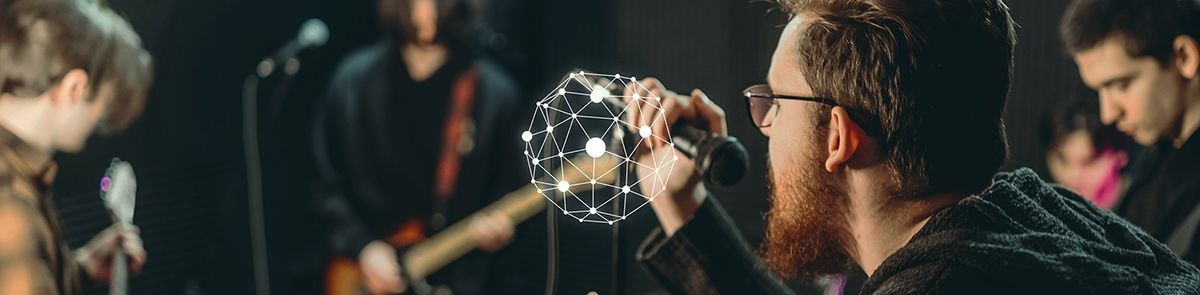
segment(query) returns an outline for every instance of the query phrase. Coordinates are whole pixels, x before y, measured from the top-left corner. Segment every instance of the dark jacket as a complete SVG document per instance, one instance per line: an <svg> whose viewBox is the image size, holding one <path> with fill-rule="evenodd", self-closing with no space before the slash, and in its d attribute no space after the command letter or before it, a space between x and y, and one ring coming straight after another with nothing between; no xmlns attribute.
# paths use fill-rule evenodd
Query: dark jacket
<svg viewBox="0 0 1200 295"><path fill-rule="evenodd" d="M453 52L445 65L425 81L418 83L411 80L396 47L387 42L381 42L352 53L340 66L331 81L329 95L318 112L314 137L319 177L316 195L317 208L328 227L330 246L337 255L355 259L362 248L372 240L382 240L406 221L415 218L426 220L427 236L437 233L437 223L453 224L520 185L526 172L520 155L523 148L515 118L518 99L515 83L494 64L463 52ZM441 205L435 201L436 169L442 146L442 128L445 123L452 85L462 73L473 68L478 72L468 134L470 144L459 146L461 162L453 195ZM457 294L478 294L488 273L490 257L477 251L429 277L430 284L447 284Z"/></svg>
<svg viewBox="0 0 1200 295"><path fill-rule="evenodd" d="M1193 264L1200 264L1200 235L1196 235L1200 203L1200 136L1195 133L1177 150L1168 142L1161 143L1147 150L1138 173L1134 174L1133 182L1116 211L1120 215L1158 239L1175 249L1177 253Z"/></svg>
<svg viewBox="0 0 1200 295"><path fill-rule="evenodd" d="M997 175L989 189L978 195L968 197L935 213L910 242L887 258L874 272L863 287L862 294L1200 294L1200 274L1194 266L1178 258L1162 244L1114 214L1099 209L1081 197L1062 188L1046 184L1029 169L1022 169ZM736 232L719 206L709 198L692 220L668 239L659 232L651 236L639 251L640 260L674 293L701 294L785 294L791 292L767 273Z"/></svg>

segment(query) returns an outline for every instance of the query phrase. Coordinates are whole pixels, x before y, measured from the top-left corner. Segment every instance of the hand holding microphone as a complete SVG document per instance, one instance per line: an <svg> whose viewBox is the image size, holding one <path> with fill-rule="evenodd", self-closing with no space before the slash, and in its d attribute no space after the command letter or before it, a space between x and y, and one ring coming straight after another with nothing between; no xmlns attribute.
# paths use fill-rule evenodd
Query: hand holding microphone
<svg viewBox="0 0 1200 295"><path fill-rule="evenodd" d="M625 103L629 105L627 120L635 126L648 126L652 134L666 134L671 129L673 135L681 131L690 132L680 126L689 126L722 138L728 138L728 130L724 110L709 99L705 93L697 88L688 95L680 95L668 89L656 78L646 78L641 81L646 90L627 88L625 95L626 99ZM694 153L703 155L693 159L675 148L653 143L639 153L639 162L652 162L656 160L679 155L679 160L674 162L673 172L664 187L658 187L652 182L646 182L642 188L643 192L653 192L663 190L667 198L657 198L652 205L667 235L671 235L680 227L690 219L705 198L706 194L702 179L709 176L702 175L695 166L709 160L706 153ZM648 167L638 166L638 174L643 177L649 174ZM738 167L744 175L745 167ZM660 111L664 116L657 116Z"/></svg>

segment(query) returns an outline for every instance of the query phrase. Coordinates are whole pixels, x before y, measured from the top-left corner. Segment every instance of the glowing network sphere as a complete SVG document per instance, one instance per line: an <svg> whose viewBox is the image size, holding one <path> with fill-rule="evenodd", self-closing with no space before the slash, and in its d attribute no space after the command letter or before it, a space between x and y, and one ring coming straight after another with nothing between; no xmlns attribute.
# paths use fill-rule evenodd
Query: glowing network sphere
<svg viewBox="0 0 1200 295"><path fill-rule="evenodd" d="M676 159L672 153L646 153L641 150L651 141L661 142L663 146L672 146L670 134L655 134L650 126L633 126L629 120L634 113L640 116L642 122L661 124L666 120L665 115L659 112L661 99L648 91L633 77L590 73L579 71L568 75L554 90L534 104L532 117L528 128L519 135L526 147L524 152L532 183L547 200L554 204L560 212L582 222L609 224L625 219L663 193ZM609 157L615 159L619 166L598 168L596 162ZM649 172L644 176L638 176L636 167ZM628 96L624 95L626 88L639 90ZM640 101L644 103L626 105L626 101Z"/></svg>

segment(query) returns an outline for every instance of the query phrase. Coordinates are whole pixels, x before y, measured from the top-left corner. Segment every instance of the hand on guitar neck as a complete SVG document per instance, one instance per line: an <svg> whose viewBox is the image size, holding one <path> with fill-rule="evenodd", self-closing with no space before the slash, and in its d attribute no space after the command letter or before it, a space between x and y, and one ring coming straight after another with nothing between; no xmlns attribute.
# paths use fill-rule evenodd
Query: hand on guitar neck
<svg viewBox="0 0 1200 295"><path fill-rule="evenodd" d="M407 269L403 272L419 282L474 249L497 250L512 240L514 222L518 223L545 211L547 200L535 184L530 184L507 194L468 217L443 229L435 235L426 238L420 220L407 221L392 235L384 241L374 241L359 252L358 262L339 258L331 261L326 273L326 294L360 294L364 284L372 294L401 293L407 289L409 283L401 280L400 274L402 270L399 261L403 260ZM604 173L594 178L582 171L613 171L622 162L614 157L599 157L582 164L583 168L574 167L554 173L567 183L585 183L591 179L599 184L610 185L617 179L618 173ZM572 194L593 190L591 184L562 187ZM395 247L407 246L402 258L398 258ZM567 194L558 194L557 199Z"/></svg>
<svg viewBox="0 0 1200 295"><path fill-rule="evenodd" d="M136 226L130 227L114 224L101 232L84 246L74 251L74 259L94 282L108 283L112 277L112 269L113 257L119 250L128 257L129 271L134 274L139 273L146 260L147 255L139 235L140 231Z"/></svg>
<svg viewBox="0 0 1200 295"><path fill-rule="evenodd" d="M400 276L401 266L399 265L395 246L382 240L377 240L370 243L360 251L358 263L363 275L363 283L371 294L396 294L405 292L408 285ZM471 232L478 244L479 249L489 252L497 251L510 243L514 234L514 225L506 218L488 214L484 214L475 217L471 224Z"/></svg>

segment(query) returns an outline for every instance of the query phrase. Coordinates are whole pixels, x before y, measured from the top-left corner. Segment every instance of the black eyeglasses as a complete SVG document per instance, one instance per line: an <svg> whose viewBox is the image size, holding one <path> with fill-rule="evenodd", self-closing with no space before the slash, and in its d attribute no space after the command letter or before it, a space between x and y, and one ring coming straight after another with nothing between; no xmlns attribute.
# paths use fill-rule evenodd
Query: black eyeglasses
<svg viewBox="0 0 1200 295"><path fill-rule="evenodd" d="M778 113L778 106L777 99L783 99L807 101L817 102L831 106L838 106L837 101L827 98L785 95L775 94L769 85L765 84L757 84L744 89L743 94L747 100L746 106L750 117L756 126L763 128L771 126L773 120L768 121L768 115L773 119Z"/></svg>

